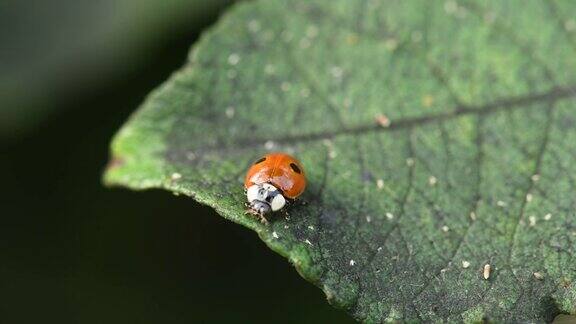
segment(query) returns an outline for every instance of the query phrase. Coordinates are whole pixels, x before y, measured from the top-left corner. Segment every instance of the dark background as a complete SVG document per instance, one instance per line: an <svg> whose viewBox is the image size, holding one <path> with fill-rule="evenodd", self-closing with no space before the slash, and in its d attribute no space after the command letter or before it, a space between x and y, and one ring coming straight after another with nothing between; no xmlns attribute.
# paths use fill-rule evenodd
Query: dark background
<svg viewBox="0 0 576 324"><path fill-rule="evenodd" d="M350 322L344 313L328 305L322 292L299 276L289 262L271 251L250 231L223 219L212 210L185 197L176 197L164 191L135 192L102 187L101 174L107 162L109 140L149 92L162 82L184 62L190 45L194 43L202 30L214 23L231 1L166 0L162 1L37 1L3 1L0 7L0 136L2 151L0 169L2 193L0 215L0 323L178 323L201 322Z"/></svg>

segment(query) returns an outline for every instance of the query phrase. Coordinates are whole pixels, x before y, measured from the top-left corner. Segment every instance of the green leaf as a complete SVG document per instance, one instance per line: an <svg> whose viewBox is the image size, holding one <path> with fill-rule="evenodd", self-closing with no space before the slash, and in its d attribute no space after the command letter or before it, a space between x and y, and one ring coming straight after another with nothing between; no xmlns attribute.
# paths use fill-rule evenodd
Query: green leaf
<svg viewBox="0 0 576 324"><path fill-rule="evenodd" d="M576 195L576 104L576 24L573 18L576 2L543 0L489 1L439 1L261 0L237 5L195 46L186 65L157 90L119 132L112 145L113 158L105 177L106 183L138 189L163 188L210 205L224 217L256 231L268 246L291 260L303 277L322 288L332 304L348 311L356 319L368 321L399 320L500 321L550 321L560 313L576 314ZM250 163L271 149L296 154L307 170L309 185L304 196L265 226L244 212L243 175ZM490 266L488 279L484 278L486 264Z"/></svg>

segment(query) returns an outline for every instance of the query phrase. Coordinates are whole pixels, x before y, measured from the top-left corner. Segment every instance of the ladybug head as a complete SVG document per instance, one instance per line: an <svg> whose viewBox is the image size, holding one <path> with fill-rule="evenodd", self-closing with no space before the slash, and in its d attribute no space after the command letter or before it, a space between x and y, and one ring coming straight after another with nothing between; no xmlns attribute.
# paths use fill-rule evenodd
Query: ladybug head
<svg viewBox="0 0 576 324"><path fill-rule="evenodd" d="M247 199L250 205L250 208L261 215L274 211L281 210L279 209L283 208L286 202L284 197L280 191L275 187L268 183L264 183L260 184L254 184L247 189Z"/></svg>

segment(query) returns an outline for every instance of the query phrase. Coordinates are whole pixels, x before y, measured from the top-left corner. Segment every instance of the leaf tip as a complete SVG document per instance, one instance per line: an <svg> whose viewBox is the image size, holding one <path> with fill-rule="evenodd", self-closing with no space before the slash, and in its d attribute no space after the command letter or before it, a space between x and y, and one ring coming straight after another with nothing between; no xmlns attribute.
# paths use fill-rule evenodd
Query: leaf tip
<svg viewBox="0 0 576 324"><path fill-rule="evenodd" d="M113 173L120 168L125 165L125 159L119 156L113 155L108 162L106 166L102 177L102 181L105 186L112 186L116 184L116 182L114 179Z"/></svg>

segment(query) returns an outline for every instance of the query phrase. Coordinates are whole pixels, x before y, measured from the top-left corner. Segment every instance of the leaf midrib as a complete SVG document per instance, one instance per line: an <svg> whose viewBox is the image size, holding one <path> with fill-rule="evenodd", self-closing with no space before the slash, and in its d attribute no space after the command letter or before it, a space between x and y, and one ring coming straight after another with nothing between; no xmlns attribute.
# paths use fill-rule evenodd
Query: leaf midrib
<svg viewBox="0 0 576 324"><path fill-rule="evenodd" d="M568 86L555 86L546 91L533 94L528 94L501 98L482 105L469 105L461 104L448 111L424 116L404 118L394 121L393 119L388 127L383 127L375 121L369 123L346 127L331 131L323 131L292 135L274 138L261 138L241 139L234 142L229 146L224 147L220 146L209 146L197 148L197 151L201 153L220 152L226 152L236 149L248 149L264 145L267 142L271 141L277 144L289 144L300 143L331 139L342 136L350 136L417 128L422 125L449 120L470 115L488 115L502 111L530 108L532 104L542 103L553 104L561 100L576 97L576 85L570 85ZM548 109L547 105L540 108L543 109Z"/></svg>

